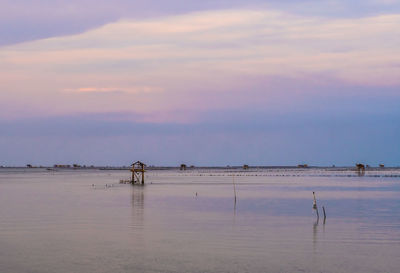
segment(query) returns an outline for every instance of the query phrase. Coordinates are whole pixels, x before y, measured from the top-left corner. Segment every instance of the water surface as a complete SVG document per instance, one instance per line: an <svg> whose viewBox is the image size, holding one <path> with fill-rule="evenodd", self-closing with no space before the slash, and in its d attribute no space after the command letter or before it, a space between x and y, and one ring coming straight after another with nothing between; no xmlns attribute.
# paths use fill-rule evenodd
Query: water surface
<svg viewBox="0 0 400 273"><path fill-rule="evenodd" d="M178 272L400 272L400 178L390 176L393 172L362 177L324 170L311 170L306 173L296 170L255 170L249 172L228 170L150 171L146 173L146 186L119 185L119 180L129 177L128 171L72 170L47 171L43 169L0 169L0 272ZM325 206L328 216L325 223L322 216L318 220L312 208L312 191L316 191L319 207ZM238 202L234 202L233 181L236 185Z"/></svg>

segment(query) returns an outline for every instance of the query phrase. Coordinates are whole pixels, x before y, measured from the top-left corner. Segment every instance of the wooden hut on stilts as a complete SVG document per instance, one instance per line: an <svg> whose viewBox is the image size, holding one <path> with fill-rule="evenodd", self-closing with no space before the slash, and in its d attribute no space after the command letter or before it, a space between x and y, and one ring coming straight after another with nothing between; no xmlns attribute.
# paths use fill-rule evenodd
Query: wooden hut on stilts
<svg viewBox="0 0 400 273"><path fill-rule="evenodd" d="M146 164L140 161L137 161L131 165L131 170L130 170L132 174L130 183L131 182L132 184L141 183L143 186L144 182L144 176Z"/></svg>

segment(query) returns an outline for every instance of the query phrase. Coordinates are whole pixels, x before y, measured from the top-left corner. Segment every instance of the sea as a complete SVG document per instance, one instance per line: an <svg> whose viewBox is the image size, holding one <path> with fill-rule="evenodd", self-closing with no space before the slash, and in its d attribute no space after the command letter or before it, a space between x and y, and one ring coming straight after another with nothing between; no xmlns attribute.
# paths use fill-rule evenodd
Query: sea
<svg viewBox="0 0 400 273"><path fill-rule="evenodd" d="M147 272L199 272L333 272L400 272L400 168L367 169L364 175L359 175L353 168L252 168L245 170L238 168L189 168L185 171L174 168L146 170L144 186L119 183L131 177L129 170L104 169L20 168L0 168L0 273ZM313 208L313 191L316 198L317 210Z"/></svg>

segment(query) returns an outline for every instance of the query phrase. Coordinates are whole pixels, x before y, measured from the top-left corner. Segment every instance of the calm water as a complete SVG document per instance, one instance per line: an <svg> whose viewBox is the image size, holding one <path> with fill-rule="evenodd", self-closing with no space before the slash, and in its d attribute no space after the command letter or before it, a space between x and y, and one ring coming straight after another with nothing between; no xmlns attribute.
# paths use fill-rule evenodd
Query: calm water
<svg viewBox="0 0 400 273"><path fill-rule="evenodd" d="M271 171L231 172L227 170L175 171L151 171L146 174L146 183L144 187L119 184L119 180L129 177L128 171L57 171L0 169L0 273L50 272L243 272L400 272L400 177L359 177L333 176L328 171L320 170L301 175L298 171L276 170L271 176ZM312 191L316 192L319 206L325 205L328 217L325 223L321 217L318 222L312 207ZM238 199L235 207L233 195L233 179L236 184Z"/></svg>

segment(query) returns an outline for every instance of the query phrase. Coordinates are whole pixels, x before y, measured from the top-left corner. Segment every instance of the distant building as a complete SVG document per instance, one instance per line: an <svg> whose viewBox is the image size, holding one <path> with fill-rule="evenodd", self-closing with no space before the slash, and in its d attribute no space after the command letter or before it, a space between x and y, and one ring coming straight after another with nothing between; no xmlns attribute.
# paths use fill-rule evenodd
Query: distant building
<svg viewBox="0 0 400 273"><path fill-rule="evenodd" d="M243 166L244 171L245 170L249 169L249 165L245 164Z"/></svg>
<svg viewBox="0 0 400 273"><path fill-rule="evenodd" d="M308 164L300 164L296 167L301 168L308 168Z"/></svg>
<svg viewBox="0 0 400 273"><path fill-rule="evenodd" d="M180 170L186 170L187 168L186 164L181 164L180 166Z"/></svg>
<svg viewBox="0 0 400 273"><path fill-rule="evenodd" d="M365 173L365 165L360 163L357 163L356 166L357 172L359 176L363 176Z"/></svg>
<svg viewBox="0 0 400 273"><path fill-rule="evenodd" d="M64 165L60 164L56 164L52 167L57 168L69 168L72 166L70 165Z"/></svg>

